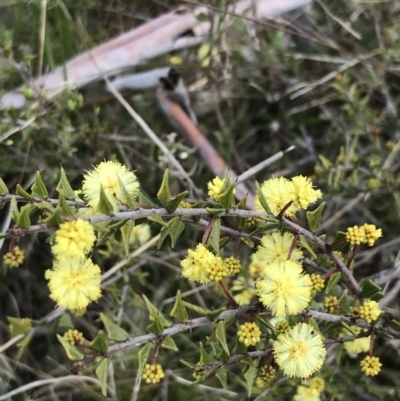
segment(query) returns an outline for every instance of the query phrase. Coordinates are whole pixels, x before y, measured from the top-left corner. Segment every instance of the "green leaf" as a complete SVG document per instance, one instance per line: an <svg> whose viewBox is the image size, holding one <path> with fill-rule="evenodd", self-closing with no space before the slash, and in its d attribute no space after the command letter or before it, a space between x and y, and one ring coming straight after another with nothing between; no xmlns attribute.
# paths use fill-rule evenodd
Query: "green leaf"
<svg viewBox="0 0 400 401"><path fill-rule="evenodd" d="M22 356L25 350L29 345L31 341L34 337L34 334L30 334L32 335L26 335L22 340L18 342L18 345L19 349L17 354L14 358L16 359L14 360L19 360Z"/></svg>
<svg viewBox="0 0 400 401"><path fill-rule="evenodd" d="M162 345L163 348L169 349L173 351L179 351L178 347L177 347L175 342L173 338L169 336L168 336L164 338Z"/></svg>
<svg viewBox="0 0 400 401"><path fill-rule="evenodd" d="M147 362L149 354L153 347L153 343L148 343L145 345L139 350L138 355L138 366L137 377L141 377L142 376L145 365Z"/></svg>
<svg viewBox="0 0 400 401"><path fill-rule="evenodd" d="M160 335L163 333L164 329L161 318L157 316L150 324L146 326L146 330L151 333L153 333L159 336Z"/></svg>
<svg viewBox="0 0 400 401"><path fill-rule="evenodd" d="M15 195L11 197L10 208L10 214L11 218L15 223L17 220L20 212L19 211Z"/></svg>
<svg viewBox="0 0 400 401"><path fill-rule="evenodd" d="M315 210L306 212L306 215L310 231L315 232L317 231L321 221L322 213L326 202L322 202Z"/></svg>
<svg viewBox="0 0 400 401"><path fill-rule="evenodd" d="M215 332L216 338L218 339L222 346L225 352L229 357L230 353L226 340L226 337L225 322L222 320L217 323L217 324Z"/></svg>
<svg viewBox="0 0 400 401"><path fill-rule="evenodd" d="M173 199L170 200L167 204L167 210L171 213L175 211L179 206L179 205L184 198L188 195L189 191L187 190L179 194Z"/></svg>
<svg viewBox="0 0 400 401"><path fill-rule="evenodd" d="M6 185L2 179L0 177L0 196L3 195L5 195L9 193L9 191Z"/></svg>
<svg viewBox="0 0 400 401"><path fill-rule="evenodd" d="M66 340L61 336L57 334L57 337L59 341L63 347L69 360L76 361L82 360L84 358L84 354L76 347L72 345Z"/></svg>
<svg viewBox="0 0 400 401"><path fill-rule="evenodd" d="M219 380L221 384L225 391L228 391L227 384L227 369L223 366L220 368L219 368L216 374L216 376Z"/></svg>
<svg viewBox="0 0 400 401"><path fill-rule="evenodd" d="M160 234L160 237L157 243L156 249L159 250L161 246L165 240L167 236L169 236L171 241L171 248L174 248L177 240L183 231L185 227L185 224L181 221L180 217L176 216L169 221L166 226L162 227Z"/></svg>
<svg viewBox="0 0 400 401"><path fill-rule="evenodd" d="M56 188L57 192L58 192L63 195L66 199L74 200L76 197L75 193L72 188L69 182L64 169L61 166L60 171L60 180Z"/></svg>
<svg viewBox="0 0 400 401"><path fill-rule="evenodd" d="M361 296L364 298L370 299L376 301L378 301L384 297L384 295L382 291L382 288L371 280L369 279L364 282L362 287Z"/></svg>
<svg viewBox="0 0 400 401"><path fill-rule="evenodd" d="M104 331L100 329L96 336L90 343L91 346L98 351L105 353L108 349L108 342L104 334Z"/></svg>
<svg viewBox="0 0 400 401"><path fill-rule="evenodd" d="M108 358L104 358L100 363L96 369L95 371L96 375L100 382L102 394L105 398L107 395L107 384L108 370L109 362L110 362Z"/></svg>
<svg viewBox="0 0 400 401"><path fill-rule="evenodd" d="M218 255L219 253L219 244L221 228L221 219L219 218L213 218L211 222L212 226L208 239L208 244L210 244L214 252Z"/></svg>
<svg viewBox="0 0 400 401"><path fill-rule="evenodd" d="M339 305L346 315L349 315L351 312L351 308L350 310L351 304L351 303L349 300L348 295L348 291L349 290L345 289L339 300Z"/></svg>
<svg viewBox="0 0 400 401"><path fill-rule="evenodd" d="M55 211L48 217L44 220L44 223L47 224L51 225L58 226L64 222L62 218L62 214L61 209L57 207Z"/></svg>
<svg viewBox="0 0 400 401"><path fill-rule="evenodd" d="M102 321L107 331L108 337L111 340L118 342L122 342L127 340L129 336L127 332L116 324L105 315L102 313L100 313L100 318Z"/></svg>
<svg viewBox="0 0 400 401"><path fill-rule="evenodd" d="M100 185L100 197L99 202L97 206L97 210L101 213L106 214L111 214L115 211L114 206L110 201L107 196L104 190L102 185Z"/></svg>
<svg viewBox="0 0 400 401"><path fill-rule="evenodd" d="M207 212L207 213L213 216L217 216L225 212L226 212L226 210L222 208L213 208L207 207L205 208Z"/></svg>
<svg viewBox="0 0 400 401"><path fill-rule="evenodd" d="M161 225L162 226L167 226L167 222L165 222L161 216L155 213L147 217L148 220L154 222L155 222Z"/></svg>
<svg viewBox="0 0 400 401"><path fill-rule="evenodd" d="M24 334L30 331L32 327L31 323L25 323L23 319L15 318L7 316L7 321L8 319L9 325L10 333L14 336L21 334Z"/></svg>
<svg viewBox="0 0 400 401"><path fill-rule="evenodd" d="M17 225L20 227L25 228L29 227L31 224L30 216L30 212L32 208L32 205L29 204L22 207L21 206L20 212L17 219L16 224Z"/></svg>
<svg viewBox="0 0 400 401"><path fill-rule="evenodd" d="M118 177L119 185L122 192L122 203L126 206L133 210L137 210L139 207L138 203L128 191L124 185L123 181Z"/></svg>
<svg viewBox="0 0 400 401"><path fill-rule="evenodd" d="M124 248L126 258L129 254L129 244L131 236L132 231L135 225L135 221L133 220L127 220L123 226L120 229L122 237L122 241Z"/></svg>
<svg viewBox="0 0 400 401"><path fill-rule="evenodd" d="M248 397L250 397L252 392L253 384L255 380L257 372L257 368L253 364L251 365L250 365L244 376L246 380L246 385L247 393Z"/></svg>
<svg viewBox="0 0 400 401"><path fill-rule="evenodd" d="M24 190L20 184L17 184L16 189L16 195L22 196L23 197L28 200L31 200L32 198L32 197L28 192Z"/></svg>
<svg viewBox="0 0 400 401"><path fill-rule="evenodd" d="M204 346L202 342L199 343L200 349L200 359L199 364L202 366L206 366L212 363L213 361L212 359L206 351Z"/></svg>
<svg viewBox="0 0 400 401"><path fill-rule="evenodd" d="M233 193L235 189L235 186L229 174L228 173L223 182L223 185L218 193L217 202L223 206L225 210L229 210L234 204L234 197Z"/></svg>
<svg viewBox="0 0 400 401"><path fill-rule="evenodd" d="M346 239L346 233L341 231L337 231L339 232L336 232L334 241L332 243L336 245L331 246L331 250L334 251L338 252L348 245L347 241L342 241L340 240Z"/></svg>
<svg viewBox="0 0 400 401"><path fill-rule="evenodd" d="M73 329L74 327L71 317L72 316L68 313L63 313L59 321L59 327L67 328L69 329Z"/></svg>
<svg viewBox="0 0 400 401"><path fill-rule="evenodd" d="M169 169L167 168L164 173L162 182L159 190L157 194L157 197L165 208L167 208L167 206L171 199L171 195L169 185Z"/></svg>
<svg viewBox="0 0 400 401"><path fill-rule="evenodd" d="M299 240L300 244L314 257L312 258L317 258L317 256L314 251L308 243L304 236L300 235Z"/></svg>
<svg viewBox="0 0 400 401"><path fill-rule="evenodd" d="M265 197L264 196L263 192L262 192L260 184L256 181L256 186L257 196L259 201L265 212L271 215L272 215L272 212Z"/></svg>
<svg viewBox="0 0 400 401"><path fill-rule="evenodd" d="M163 327L168 327L172 325L172 323L164 316L162 312L157 309L143 293L142 297L146 304L147 310L148 308L149 313L154 319L159 318Z"/></svg>
<svg viewBox="0 0 400 401"><path fill-rule="evenodd" d="M190 303L186 301L183 301L183 303L187 308L196 312L201 315L206 315L210 314L211 311Z"/></svg>
<svg viewBox="0 0 400 401"><path fill-rule="evenodd" d="M71 207L68 205L64 196L61 192L59 195L57 209L59 209L61 213L61 215L66 216L72 216L74 213Z"/></svg>
<svg viewBox="0 0 400 401"><path fill-rule="evenodd" d="M183 303L180 290L178 290L177 293L175 303L170 313L170 316L174 317L180 321L181 322L186 322L188 319L188 314L184 303Z"/></svg>
<svg viewBox="0 0 400 401"><path fill-rule="evenodd" d="M245 217L235 216L234 219L235 223L239 229L244 228L246 224L246 219ZM245 210L247 209L246 204L247 200L247 196L245 196L245 197L241 199L239 203L236 205L236 209Z"/></svg>
<svg viewBox="0 0 400 401"><path fill-rule="evenodd" d="M320 155L318 156L321 162L321 163L325 169L325 170L329 170L332 165L332 163L326 158L324 157L326 156Z"/></svg>
<svg viewBox="0 0 400 401"><path fill-rule="evenodd" d="M47 198L48 196L48 192L44 183L41 177L41 175L39 171L36 172L35 180L31 188L32 195L35 196L42 198Z"/></svg>
<svg viewBox="0 0 400 401"><path fill-rule="evenodd" d="M329 279L325 289L325 294L329 294L332 290L337 284L341 278L341 274L340 272L336 272L338 273L333 274Z"/></svg>

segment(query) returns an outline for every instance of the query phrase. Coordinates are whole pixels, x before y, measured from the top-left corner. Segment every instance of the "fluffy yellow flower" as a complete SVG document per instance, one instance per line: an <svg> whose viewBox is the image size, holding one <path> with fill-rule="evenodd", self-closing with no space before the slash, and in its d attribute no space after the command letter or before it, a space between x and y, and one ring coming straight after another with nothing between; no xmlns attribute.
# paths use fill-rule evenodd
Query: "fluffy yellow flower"
<svg viewBox="0 0 400 401"><path fill-rule="evenodd" d="M89 222L81 219L72 221L61 224L59 229L55 232L55 243L52 247L53 254L57 257L60 258L64 256L69 257L85 257L91 250L96 239L93 227Z"/></svg>
<svg viewBox="0 0 400 401"><path fill-rule="evenodd" d="M125 188L129 196L136 200L139 193L139 187L140 185L135 174L129 170L126 166L120 163L111 161L103 161L91 171L84 175L82 190L85 199L91 207L96 209L100 200L100 189L102 187L109 201L113 205L114 213L118 211L119 205L127 202L121 184Z"/></svg>
<svg viewBox="0 0 400 401"><path fill-rule="evenodd" d="M358 338L352 341L348 341L344 342L344 347L347 352L350 353L356 354L368 351L370 346L370 341L371 337L369 336L367 337ZM357 335L361 333L362 329L356 326L352 326L350 331L349 329L345 328L341 331L340 336L343 337L347 337Z"/></svg>
<svg viewBox="0 0 400 401"><path fill-rule="evenodd" d="M239 329L237 333L238 339L239 342L243 343L247 347L253 345L253 346L257 344L257 343L261 341L261 331L257 324L253 322L247 322L239 326Z"/></svg>
<svg viewBox="0 0 400 401"><path fill-rule="evenodd" d="M150 228L149 224L141 223L143 224L136 225L133 227L129 241L130 244L141 245L145 243L149 240L151 235Z"/></svg>
<svg viewBox="0 0 400 401"><path fill-rule="evenodd" d="M194 251L189 249L188 256L180 262L183 269L182 275L192 281L196 281L205 284L214 281L219 281L228 275L228 272L221 257L216 256L206 249L204 245L199 244Z"/></svg>
<svg viewBox="0 0 400 401"><path fill-rule="evenodd" d="M208 194L210 197L211 198L217 201L220 195L220 192L223 186L224 182L224 180L218 177L215 177L212 181L208 182ZM237 192L236 191L234 188L233 193Z"/></svg>
<svg viewBox="0 0 400 401"><path fill-rule="evenodd" d="M301 176L297 176L289 180L283 177L270 179L264 182L261 186L261 191L265 198L273 214L278 215L285 206L290 202L292 202L289 208L285 211L285 215L290 216L294 215L299 209L305 209L312 203L316 202L322 195L321 191L313 189L311 180L309 178ZM258 198L256 200L256 211L260 212L264 212L262 207Z"/></svg>
<svg viewBox="0 0 400 401"><path fill-rule="evenodd" d="M45 272L45 277L49 282L50 296L59 306L75 310L84 310L91 301L95 301L100 297L101 293L100 285L101 281L101 272L99 266L93 264L91 260L87 259L74 257L75 258L63 258L56 261L52 269Z"/></svg>
<svg viewBox="0 0 400 401"><path fill-rule="evenodd" d="M282 233L278 232L274 232L269 234L265 235L261 238L261 243L256 252L254 257L258 262L262 264L266 267L265 265L272 263L285 262L288 258L288 257L294 238L293 234L286 232ZM302 257L302 252L298 249L294 247L290 260L297 261Z"/></svg>
<svg viewBox="0 0 400 401"><path fill-rule="evenodd" d="M249 305L252 299L255 294L254 284L252 280L247 280L242 276L238 276L238 278L234 280L231 287L231 291L235 294L234 297L235 301L240 305Z"/></svg>
<svg viewBox="0 0 400 401"><path fill-rule="evenodd" d="M291 181L294 185L294 200L293 202L294 206L300 209L307 209L310 204L315 203L318 199L322 197L322 192L318 189L313 189L311 179L307 177L301 176L294 176Z"/></svg>
<svg viewBox="0 0 400 401"><path fill-rule="evenodd" d="M278 215L281 211L289 202L293 202L295 195L295 188L293 183L287 179L283 177L273 178L265 181L261 186L261 191L269 206L273 215ZM286 210L285 215L290 216L294 215L298 208L292 204L291 204L289 208ZM257 212L265 212L257 196L255 208Z"/></svg>
<svg viewBox="0 0 400 401"><path fill-rule="evenodd" d="M284 373L286 375L290 377L307 378L321 368L326 356L326 349L323 343L323 338L311 325L304 323L300 323L295 326L286 334L280 335L273 345L274 356L277 363Z"/></svg>
<svg viewBox="0 0 400 401"><path fill-rule="evenodd" d="M311 281L309 275L303 273L302 268L298 263L288 260L281 263L275 263L270 265L264 270L263 274L256 282L256 292L261 302L266 306L271 308L274 316L284 316L298 313L307 308L311 298Z"/></svg>
<svg viewBox="0 0 400 401"><path fill-rule="evenodd" d="M382 363L380 363L380 361L378 357L371 356L367 356L360 362L361 369L364 373L365 371L366 376L375 376L381 371Z"/></svg>
<svg viewBox="0 0 400 401"><path fill-rule="evenodd" d="M160 382L162 378L164 378L165 375L162 368L160 364L146 364L143 371L142 378L149 384L155 384Z"/></svg>

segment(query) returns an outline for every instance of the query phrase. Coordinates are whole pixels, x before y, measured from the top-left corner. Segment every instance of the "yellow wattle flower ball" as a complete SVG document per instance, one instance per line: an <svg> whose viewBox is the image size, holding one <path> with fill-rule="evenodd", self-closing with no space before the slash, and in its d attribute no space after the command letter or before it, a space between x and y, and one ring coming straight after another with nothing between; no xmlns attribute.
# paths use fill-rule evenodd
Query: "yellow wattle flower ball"
<svg viewBox="0 0 400 401"><path fill-rule="evenodd" d="M311 281L309 275L303 273L302 266L293 261L287 260L284 262L271 264L264 271L262 275L256 282L256 292L262 304L272 309L273 315L279 317L296 314L307 308L311 299Z"/></svg>
<svg viewBox="0 0 400 401"><path fill-rule="evenodd" d="M365 301L360 307L359 306L357 312L361 319L363 319L369 323L373 322L373 321L377 320L383 311L380 309L379 304L375 301L371 300L367 300L369 301Z"/></svg>
<svg viewBox="0 0 400 401"><path fill-rule="evenodd" d="M381 371L382 363L380 363L380 361L378 357L371 356L367 356L360 362L361 369L365 374L367 376L376 376Z"/></svg>
<svg viewBox="0 0 400 401"><path fill-rule="evenodd" d="M356 354L369 351L371 335L366 337L356 338L352 341L348 341L344 342L344 347L346 351L350 354ZM345 328L340 332L339 337L345 337L354 336L360 334L362 331L361 327L353 326L352 325L351 330Z"/></svg>
<svg viewBox="0 0 400 401"><path fill-rule="evenodd" d="M80 311L85 310L89 303L98 299L101 295L100 283L101 283L101 269L89 259L74 257L76 258L63 258L55 261L52 269L45 272L45 278L49 281L48 285L50 290L50 296L59 306L70 309L74 311Z"/></svg>
<svg viewBox="0 0 400 401"><path fill-rule="evenodd" d="M108 200L113 206L114 212L118 211L120 204L126 203L127 201L123 188L124 187L127 193L132 199L136 200L139 194L139 189L140 185L136 175L132 172L124 165L120 163L111 161L104 161L95 167L94 170L87 172L84 176L82 188L82 192L85 199L92 208L96 209L100 200L100 191L102 187Z"/></svg>
<svg viewBox="0 0 400 401"><path fill-rule="evenodd" d="M260 329L255 322L247 322L239 326L239 329L237 333L238 339L238 341L246 345L246 347L255 345L259 342L261 341L261 334L262 334Z"/></svg>
<svg viewBox="0 0 400 401"><path fill-rule="evenodd" d="M145 380L147 384L154 384L158 383L163 379L165 375L163 371L162 366L159 364L146 364L143 371L142 378Z"/></svg>
<svg viewBox="0 0 400 401"><path fill-rule="evenodd" d="M256 387L260 389L264 389L265 388L275 379L276 373L276 369L271 366L271 365L259 367L257 370Z"/></svg>
<svg viewBox="0 0 400 401"><path fill-rule="evenodd" d="M61 224L59 228L55 233L55 243L52 247L52 252L57 258L68 257L85 257L91 250L96 239L93 227L87 220L78 219Z"/></svg>
<svg viewBox="0 0 400 401"><path fill-rule="evenodd" d="M325 309L328 313L332 313L336 312L339 306L339 299L335 296L326 296L324 300L323 305Z"/></svg>
<svg viewBox="0 0 400 401"><path fill-rule="evenodd" d="M64 332L63 338L67 341L72 345L76 345L77 343L81 343L84 341L84 337L82 332L81 332L76 329L69 329L65 334Z"/></svg>
<svg viewBox="0 0 400 401"><path fill-rule="evenodd" d="M24 252L20 247L16 245L13 249L5 254L3 258L4 262L4 264L10 267L15 268L19 267L23 262L25 257L25 253Z"/></svg>
<svg viewBox="0 0 400 401"><path fill-rule="evenodd" d="M275 360L284 374L290 377L307 378L322 367L324 361L326 356L326 350L322 337L311 325L304 323L299 323L288 331L286 334L280 335L273 345L273 351Z"/></svg>
<svg viewBox="0 0 400 401"><path fill-rule="evenodd" d="M232 275L236 274L240 272L241 264L240 260L234 257L235 256L231 256L229 257L224 259L223 261L226 269L228 273L228 275Z"/></svg>

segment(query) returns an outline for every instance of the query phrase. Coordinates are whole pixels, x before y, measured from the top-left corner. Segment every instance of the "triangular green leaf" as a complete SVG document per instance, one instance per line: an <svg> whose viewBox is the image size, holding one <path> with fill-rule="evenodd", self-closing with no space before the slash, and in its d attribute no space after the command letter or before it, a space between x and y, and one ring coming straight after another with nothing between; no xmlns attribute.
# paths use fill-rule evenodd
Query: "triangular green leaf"
<svg viewBox="0 0 400 401"><path fill-rule="evenodd" d="M317 231L321 221L322 213L326 202L322 202L315 210L306 212L306 215L310 231L315 232Z"/></svg>
<svg viewBox="0 0 400 401"><path fill-rule="evenodd" d="M220 368L219 368L216 374L217 379L218 378L221 383L221 384L225 391L228 391L227 384L227 369L223 366Z"/></svg>
<svg viewBox="0 0 400 401"><path fill-rule="evenodd" d="M16 224L16 225L20 227L25 228L29 227L31 224L30 216L30 212L32 208L32 205L29 204L22 207L21 206L20 212L17 219Z"/></svg>
<svg viewBox="0 0 400 401"><path fill-rule="evenodd" d="M208 315L211 311L190 303L186 301L183 301L184 305L189 309L194 311L200 314L201 315Z"/></svg>
<svg viewBox="0 0 400 401"><path fill-rule="evenodd" d="M329 279L325 289L325 293L328 294L330 293L332 289L336 286L339 281L341 277L341 273L339 272L335 273L329 278Z"/></svg>
<svg viewBox="0 0 400 401"><path fill-rule="evenodd" d="M219 253L219 244L221 228L221 220L220 218L216 218L214 217L211 222L212 226L208 239L208 244L210 244L214 252L218 255Z"/></svg>
<svg viewBox="0 0 400 401"><path fill-rule="evenodd" d="M157 335L161 335L163 333L164 329L161 318L158 315L150 324L146 326L146 330Z"/></svg>
<svg viewBox="0 0 400 401"><path fill-rule="evenodd" d="M18 345L19 349L17 354L14 358L18 361L22 356L25 350L29 345L32 339L34 338L34 334L29 335L28 333L21 341L19 341L17 345Z"/></svg>
<svg viewBox="0 0 400 401"><path fill-rule="evenodd" d="M163 348L169 349L173 351L179 351L178 347L177 347L175 342L172 337L168 336L164 338L162 345Z"/></svg>
<svg viewBox="0 0 400 401"><path fill-rule="evenodd" d="M299 240L300 243L302 247L306 249L312 256L313 258L317 258L317 256L316 254L305 238L304 236L300 235Z"/></svg>
<svg viewBox="0 0 400 401"><path fill-rule="evenodd" d="M9 193L9 191L6 185L2 179L0 177L0 196L3 195L5 195Z"/></svg>
<svg viewBox="0 0 400 401"><path fill-rule="evenodd" d="M160 215L156 214L153 214L149 216L146 218L150 221L155 222L161 225L162 226L167 226L167 222L164 221Z"/></svg>
<svg viewBox="0 0 400 401"><path fill-rule="evenodd" d="M58 226L64 222L62 218L62 216L61 209L57 207L55 211L48 217L44 220L44 223L51 225Z"/></svg>
<svg viewBox="0 0 400 401"><path fill-rule="evenodd" d="M230 353L226 340L226 337L225 322L222 320L217 323L217 325L215 331L216 338L218 339L222 346L225 352L229 357Z"/></svg>
<svg viewBox="0 0 400 401"><path fill-rule="evenodd" d="M199 343L200 349L200 359L199 364L202 366L206 366L212 363L213 361L212 359L206 351L204 346L202 342Z"/></svg>
<svg viewBox="0 0 400 401"><path fill-rule="evenodd" d="M205 208L207 212L207 213L213 216L217 216L221 214L226 212L227 211L223 208L213 208L207 207Z"/></svg>
<svg viewBox="0 0 400 401"><path fill-rule="evenodd" d="M107 395L107 384L108 370L109 362L110 362L108 358L104 358L100 363L96 369L95 371L96 375L100 382L102 394L105 398Z"/></svg>
<svg viewBox="0 0 400 401"><path fill-rule="evenodd" d="M124 185L124 184L120 178L118 176L119 185L122 192L122 199L123 199L122 203L126 206L133 210L137 210L138 208L139 207L137 202L128 191Z"/></svg>
<svg viewBox="0 0 400 401"><path fill-rule="evenodd" d="M56 188L57 192L64 195L63 196L67 199L74 200L76 197L75 193L72 188L69 182L64 169L61 166L60 171L60 180Z"/></svg>
<svg viewBox="0 0 400 401"><path fill-rule="evenodd" d="M24 197L26 199L31 200L32 198L32 197L28 192L24 190L20 184L17 184L16 189L16 195L18 195Z"/></svg>
<svg viewBox="0 0 400 401"><path fill-rule="evenodd" d="M244 228L246 224L246 219L247 218L238 216L234 218L235 223L239 229ZM247 196L245 196L245 197L241 199L239 203L236 205L236 209L245 210L247 209L246 205L247 201Z"/></svg>
<svg viewBox="0 0 400 401"><path fill-rule="evenodd" d="M107 214L111 214L116 211L114 206L110 201L107 196L104 190L102 185L100 185L100 193L99 202L96 208L100 213Z"/></svg>
<svg viewBox="0 0 400 401"><path fill-rule="evenodd" d="M351 303L348 297L348 291L349 290L345 289L339 300L339 305L346 315L349 315L351 312Z"/></svg>
<svg viewBox="0 0 400 401"><path fill-rule="evenodd" d="M169 236L171 241L171 247L174 248L178 238L183 231L185 227L185 224L181 221L180 217L176 216L169 221L166 226L162 227L159 240L158 241L156 247L158 251L165 240L167 236Z"/></svg>
<svg viewBox="0 0 400 401"><path fill-rule="evenodd" d="M44 183L41 177L41 175L39 171L36 172L35 180L31 188L32 195L35 196L42 198L47 198L48 196L48 192Z"/></svg>
<svg viewBox="0 0 400 401"><path fill-rule="evenodd" d="M229 174L228 173L223 182L223 185L218 194L218 200L217 198L218 203L222 205L223 206L225 210L229 210L234 204L234 198L233 193L235 189L235 185L232 182L231 178Z"/></svg>
<svg viewBox="0 0 400 401"><path fill-rule="evenodd" d="M64 216L72 216L74 213L71 207L68 205L64 196L61 192L59 195L57 208L60 209L61 214Z"/></svg>
<svg viewBox="0 0 400 401"><path fill-rule="evenodd" d="M378 301L383 298L384 295L382 291L382 288L371 280L369 279L364 282L362 287L361 296L364 298L370 299L376 301Z"/></svg>
<svg viewBox="0 0 400 401"><path fill-rule="evenodd" d="M257 196L259 201L265 212L271 215L272 215L272 212L264 195L261 189L261 188L260 184L256 181L256 186Z"/></svg>
<svg viewBox="0 0 400 401"><path fill-rule="evenodd" d="M63 313L59 321L59 327L67 328L69 329L73 329L74 327L71 317L72 316L68 313Z"/></svg>
<svg viewBox="0 0 400 401"><path fill-rule="evenodd" d="M91 346L95 349L103 353L104 353L107 351L108 347L108 342L104 334L103 330L99 330L99 331L96 336L90 343Z"/></svg>
<svg viewBox="0 0 400 401"><path fill-rule="evenodd" d="M187 190L179 194L173 199L172 199L168 202L166 207L169 212L171 213L175 211L179 206L179 205L184 198L188 195L189 191Z"/></svg>
<svg viewBox="0 0 400 401"><path fill-rule="evenodd" d="M147 343L139 350L138 355L138 369L137 376L140 377L142 376L145 365L147 362L150 353L153 348L153 344L151 343Z"/></svg>
<svg viewBox="0 0 400 401"><path fill-rule="evenodd" d="M100 313L100 318L102 321L107 331L108 338L111 340L118 342L122 342L128 339L128 333L123 329L116 324L105 315L102 313Z"/></svg>
<svg viewBox="0 0 400 401"><path fill-rule="evenodd" d="M20 334L24 334L30 331L32 327L31 323L26 323L23 319L15 318L7 316L7 320L9 321L9 325L10 333L14 336Z"/></svg>
<svg viewBox="0 0 400 401"><path fill-rule="evenodd" d="M183 303L180 290L178 290L177 293L175 303L173 308L170 313L170 316L177 318L180 322L186 322L188 319L188 314L184 303Z"/></svg>
<svg viewBox="0 0 400 401"><path fill-rule="evenodd" d="M125 252L125 256L128 257L129 253L129 243L132 231L135 225L135 221L133 220L127 220L126 223L120 229L122 237L122 241L124 248Z"/></svg>
<svg viewBox="0 0 400 401"><path fill-rule="evenodd" d="M69 360L76 361L82 360L84 358L84 354L76 347L72 345L66 340L61 336L57 334L57 337L59 341L63 347Z"/></svg>
<svg viewBox="0 0 400 401"><path fill-rule="evenodd" d="M171 195L169 187L169 169L167 168L164 173L162 182L159 190L157 194L157 197L165 208L167 208L167 206L171 199Z"/></svg>
<svg viewBox="0 0 400 401"><path fill-rule="evenodd" d="M162 312L157 309L143 293L142 297L146 304L147 310L148 308L149 313L154 319L159 318L163 327L167 327L171 326L172 323L164 316Z"/></svg>
<svg viewBox="0 0 400 401"><path fill-rule="evenodd" d="M253 384L255 380L257 374L257 370L256 366L252 365L250 365L244 376L246 380L246 385L247 393L248 397L250 397L252 392Z"/></svg>

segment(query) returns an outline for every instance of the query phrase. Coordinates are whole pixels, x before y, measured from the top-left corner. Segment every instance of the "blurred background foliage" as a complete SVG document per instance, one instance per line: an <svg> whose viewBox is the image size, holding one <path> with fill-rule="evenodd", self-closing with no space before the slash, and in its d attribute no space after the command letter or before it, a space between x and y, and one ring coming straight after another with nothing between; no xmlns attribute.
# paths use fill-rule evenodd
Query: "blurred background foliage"
<svg viewBox="0 0 400 401"><path fill-rule="evenodd" d="M400 98L400 4L396 1L320 0L305 10L298 10L280 17L281 29L234 18L221 29L221 22L228 17L222 13L215 16L209 64L204 64L197 47L154 59L136 70L146 70L170 64L172 55L181 58L179 69L191 92L193 107L207 136L227 163L239 173L293 144L297 148L255 177L260 182L272 176L308 175L323 192L326 203L322 226L331 241L336 232L354 224L373 223L383 229L384 237L375 247L358 253L355 263L358 278L392 267L399 247L400 193L399 105ZM83 172L103 160L118 160L137 172L144 194L155 200L166 166L166 159L114 98L104 90L104 82L95 82L81 91L67 90L51 102L38 98L26 110L4 110L0 116L0 135L14 129L17 121L35 119L27 127L4 138L0 144L0 175L11 190L18 182L27 189L32 183L38 168L50 192L54 195L62 164L75 190L80 187ZM47 4L45 44L41 62L39 43L41 1L3 0L0 4L0 88L5 91L24 84L26 97L34 97L28 81L33 77L51 70L78 54L170 10L181 3L170 1L49 0ZM121 291L127 291L121 323L132 337L145 333L149 318L139 295L144 292L157 307L168 312L178 288L183 292L191 289L191 284L180 278L179 257L201 240L202 231L188 226L173 252L165 244L158 254L151 252L132 262L130 275L126 274L108 287L99 303L92 305L84 318L74 319L74 325L92 339L100 326L97 312L102 311L116 315L121 306ZM5 343L10 337L6 316L27 317L39 320L53 309L43 272L51 267L52 259L47 233L20 238L27 257L23 268L0 272L0 344ZM15 346L0 356L0 394L9 381L12 388L37 379L67 375L69 364L54 334L65 331L57 321L40 329L20 356ZM139 93L125 92L124 96L177 157L198 187L206 190L206 184L213 176L188 142L173 132L158 107L153 91ZM159 360L172 374L192 381L191 372L178 360L183 359L196 363L199 359L198 342L212 332L210 327L175 337L180 352L162 350ZM170 375L162 386L142 386L138 399L204 400L221 399L221 393L195 386L187 387ZM137 349L133 348L114 357L115 399L130 400L137 367ZM72 386L36 392L33 399L103 399L97 387L88 382L74 382ZM390 391L394 369L399 369L398 355L389 349L380 355L387 369L370 388L374 400L393 399L394 393ZM338 400L362 399L354 383L360 378L352 370L353 360L347 359L339 373L344 390ZM99 248L93 258L105 271L126 256L116 240L113 246ZM187 301L211 308L220 308L225 302L211 288L187 296ZM229 378L229 388L246 397L239 363ZM276 388L271 399L291 399L292 394ZM172 178L172 190L176 194L184 190L179 180ZM248 266L250 250L245 249L241 254L244 266ZM221 385L212 376L203 384L217 388ZM222 1L207 3L224 8L228 2ZM155 223L151 228L153 236L160 230ZM9 210L6 206L1 213L3 221ZM235 242L226 251L227 255L235 250ZM8 242L4 241L3 253L7 252ZM227 331L235 337L232 325Z"/></svg>

